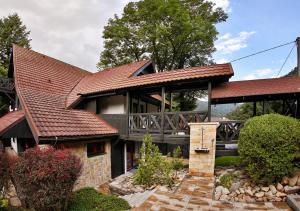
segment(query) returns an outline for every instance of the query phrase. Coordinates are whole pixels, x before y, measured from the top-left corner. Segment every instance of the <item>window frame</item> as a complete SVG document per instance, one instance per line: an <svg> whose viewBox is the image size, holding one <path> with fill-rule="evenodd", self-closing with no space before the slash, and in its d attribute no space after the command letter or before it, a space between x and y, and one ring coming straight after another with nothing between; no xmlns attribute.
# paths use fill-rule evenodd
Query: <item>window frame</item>
<svg viewBox="0 0 300 211"><path fill-rule="evenodd" d="M106 143L104 142L90 142L92 143L87 143L86 145L86 149L87 157L90 158L103 155L107 154L106 149ZM94 152L89 152L90 149L92 149L96 151ZM97 146L100 146L98 149ZM90 148L91 146L93 148Z"/></svg>

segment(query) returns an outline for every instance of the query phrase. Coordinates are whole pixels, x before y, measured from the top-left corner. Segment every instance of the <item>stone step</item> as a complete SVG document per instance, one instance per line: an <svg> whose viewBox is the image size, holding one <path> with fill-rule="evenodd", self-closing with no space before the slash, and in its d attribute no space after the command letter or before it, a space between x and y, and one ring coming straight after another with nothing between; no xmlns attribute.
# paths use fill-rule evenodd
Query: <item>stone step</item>
<svg viewBox="0 0 300 211"><path fill-rule="evenodd" d="M300 195L294 194L290 195L287 196L287 201L288 205L292 208L293 211L300 211Z"/></svg>
<svg viewBox="0 0 300 211"><path fill-rule="evenodd" d="M121 198L122 198L128 202L131 207L138 207L145 201L154 193L156 189L152 189L154 190L147 190L143 192L136 193L128 195L121 196Z"/></svg>

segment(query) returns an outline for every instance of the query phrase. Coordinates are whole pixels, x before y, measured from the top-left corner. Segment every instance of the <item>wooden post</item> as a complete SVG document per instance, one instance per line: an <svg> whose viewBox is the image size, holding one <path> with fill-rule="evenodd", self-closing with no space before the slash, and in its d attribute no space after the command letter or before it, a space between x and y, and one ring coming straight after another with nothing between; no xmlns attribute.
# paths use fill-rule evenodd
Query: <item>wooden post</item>
<svg viewBox="0 0 300 211"><path fill-rule="evenodd" d="M126 109L125 113L126 111L126 117L127 115L126 119L128 120L126 122L127 134L126 134L128 137L129 133L129 122L130 106L130 94L128 90L126 93Z"/></svg>
<svg viewBox="0 0 300 211"><path fill-rule="evenodd" d="M212 88L211 81L209 81L208 84L208 122L211 122L211 92Z"/></svg>
<svg viewBox="0 0 300 211"><path fill-rule="evenodd" d="M263 114L265 114L266 110L265 100L263 100Z"/></svg>
<svg viewBox="0 0 300 211"><path fill-rule="evenodd" d="M170 106L169 104L170 108L170 112L172 112L172 102L173 104L172 100L173 102L172 96L172 92L170 92Z"/></svg>
<svg viewBox="0 0 300 211"><path fill-rule="evenodd" d="M161 122L161 126L162 138L164 141L164 120L165 104L165 87L162 87L161 94L162 99L161 104L161 115L162 119Z"/></svg>
<svg viewBox="0 0 300 211"><path fill-rule="evenodd" d="M300 76L300 37L297 37L296 41L297 49L297 74L299 78Z"/></svg>
<svg viewBox="0 0 300 211"><path fill-rule="evenodd" d="M254 101L253 104L253 117L256 116L256 112L257 108L256 101Z"/></svg>

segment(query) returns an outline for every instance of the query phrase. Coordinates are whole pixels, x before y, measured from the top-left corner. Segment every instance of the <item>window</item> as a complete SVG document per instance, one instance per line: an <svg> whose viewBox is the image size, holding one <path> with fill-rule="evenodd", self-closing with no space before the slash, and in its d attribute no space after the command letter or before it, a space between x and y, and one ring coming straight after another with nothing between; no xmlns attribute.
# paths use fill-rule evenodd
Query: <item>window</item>
<svg viewBox="0 0 300 211"><path fill-rule="evenodd" d="M101 155L105 154L106 153L105 150L105 142L98 143L96 142L94 143L88 143L87 146L87 156L90 157Z"/></svg>

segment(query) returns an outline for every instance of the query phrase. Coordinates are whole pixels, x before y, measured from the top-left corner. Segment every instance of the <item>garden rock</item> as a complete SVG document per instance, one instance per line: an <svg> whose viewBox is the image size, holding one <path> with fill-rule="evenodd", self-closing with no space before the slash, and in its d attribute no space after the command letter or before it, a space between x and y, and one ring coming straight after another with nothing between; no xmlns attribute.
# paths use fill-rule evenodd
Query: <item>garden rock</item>
<svg viewBox="0 0 300 211"><path fill-rule="evenodd" d="M262 187L261 190L265 192L268 192L269 191L269 187Z"/></svg>
<svg viewBox="0 0 300 211"><path fill-rule="evenodd" d="M260 198L264 196L264 192L259 192L254 195L259 198Z"/></svg>
<svg viewBox="0 0 300 211"><path fill-rule="evenodd" d="M21 202L18 197L13 197L9 199L9 202L10 206L15 207L21 207Z"/></svg>
<svg viewBox="0 0 300 211"><path fill-rule="evenodd" d="M276 194L277 190L274 185L270 185L269 187L271 192L274 194Z"/></svg>
<svg viewBox="0 0 300 211"><path fill-rule="evenodd" d="M297 182L297 186L300 186L300 177L299 175Z"/></svg>
<svg viewBox="0 0 300 211"><path fill-rule="evenodd" d="M248 195L253 196L254 194L252 190L251 189L247 189L246 192Z"/></svg>
<svg viewBox="0 0 300 211"><path fill-rule="evenodd" d="M284 188L284 192L287 194L292 194L300 192L300 186L292 186L294 187L290 186L285 186Z"/></svg>
<svg viewBox="0 0 300 211"><path fill-rule="evenodd" d="M289 178L286 176L285 175L282 179L281 184L284 185L288 185L289 183Z"/></svg>
<svg viewBox="0 0 300 211"><path fill-rule="evenodd" d="M284 189L283 185L280 184L282 183L278 183L276 188L277 188L278 191L282 191Z"/></svg>
<svg viewBox="0 0 300 211"><path fill-rule="evenodd" d="M298 176L293 176L295 177L290 178L288 184L289 186L293 186L292 187L296 185L298 180Z"/></svg>
<svg viewBox="0 0 300 211"><path fill-rule="evenodd" d="M240 182L236 182L232 184L230 188L230 192L234 192L235 191L240 187L241 183Z"/></svg>
<svg viewBox="0 0 300 211"><path fill-rule="evenodd" d="M223 195L228 195L230 192L227 188L223 187L222 192Z"/></svg>
<svg viewBox="0 0 300 211"><path fill-rule="evenodd" d="M286 195L286 194L281 192L277 192L276 195L276 197L285 197Z"/></svg>

